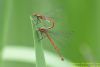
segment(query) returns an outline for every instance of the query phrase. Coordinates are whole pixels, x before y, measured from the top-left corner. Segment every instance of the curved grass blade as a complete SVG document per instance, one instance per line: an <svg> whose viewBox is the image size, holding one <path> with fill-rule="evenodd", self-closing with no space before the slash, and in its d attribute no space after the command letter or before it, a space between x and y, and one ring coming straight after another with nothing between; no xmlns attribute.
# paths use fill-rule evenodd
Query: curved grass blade
<svg viewBox="0 0 100 67"><path fill-rule="evenodd" d="M38 31L37 31L35 26L33 26L33 21L31 17L30 16L32 28L34 42L35 51L36 57L36 67L46 67L46 64L43 50L42 43L41 41L43 40L39 40L39 38Z"/></svg>

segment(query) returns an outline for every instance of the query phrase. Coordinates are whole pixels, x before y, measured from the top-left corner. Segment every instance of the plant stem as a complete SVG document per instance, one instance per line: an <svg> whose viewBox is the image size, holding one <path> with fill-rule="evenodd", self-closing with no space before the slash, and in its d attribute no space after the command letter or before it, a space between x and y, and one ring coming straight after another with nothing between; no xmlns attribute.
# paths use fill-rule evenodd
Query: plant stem
<svg viewBox="0 0 100 67"><path fill-rule="evenodd" d="M33 23L32 22L33 22L31 17L30 16L31 21L32 29L34 42L35 51L36 57L36 67L46 67L46 64L44 54L42 45L42 41L40 40L39 39L39 35L37 30L36 29L35 24L33 27Z"/></svg>

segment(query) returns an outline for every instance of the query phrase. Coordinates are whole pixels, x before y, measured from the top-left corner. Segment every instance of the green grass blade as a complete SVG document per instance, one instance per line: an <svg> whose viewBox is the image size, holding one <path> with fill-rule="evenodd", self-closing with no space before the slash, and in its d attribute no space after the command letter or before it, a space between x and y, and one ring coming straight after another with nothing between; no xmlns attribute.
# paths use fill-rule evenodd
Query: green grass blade
<svg viewBox="0 0 100 67"><path fill-rule="evenodd" d="M36 67L46 67L46 64L44 54L42 45L42 41L40 40L39 39L38 30L37 32L35 27L34 27L32 22L33 22L30 16L31 21L32 29L33 34L34 44L36 56Z"/></svg>

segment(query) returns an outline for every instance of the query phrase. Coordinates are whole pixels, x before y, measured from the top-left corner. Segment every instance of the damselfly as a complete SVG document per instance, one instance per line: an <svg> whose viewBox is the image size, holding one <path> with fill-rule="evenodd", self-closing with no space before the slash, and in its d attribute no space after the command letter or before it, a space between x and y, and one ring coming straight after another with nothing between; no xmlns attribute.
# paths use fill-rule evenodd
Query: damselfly
<svg viewBox="0 0 100 67"><path fill-rule="evenodd" d="M61 55L60 50L56 45L54 41L50 35L49 32L53 31L51 30L54 29L55 25L55 21L51 18L43 15L34 13L32 16L32 20L35 21L33 23L37 28L37 29L41 34L43 40L43 34L45 34L45 35L49 40L52 45L61 58L61 60L64 60L63 56Z"/></svg>

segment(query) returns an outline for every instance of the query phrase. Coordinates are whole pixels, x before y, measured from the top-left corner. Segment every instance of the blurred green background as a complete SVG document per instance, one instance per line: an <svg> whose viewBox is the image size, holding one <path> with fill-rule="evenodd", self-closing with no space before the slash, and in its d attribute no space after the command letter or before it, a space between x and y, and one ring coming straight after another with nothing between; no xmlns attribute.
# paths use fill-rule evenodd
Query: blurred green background
<svg viewBox="0 0 100 67"><path fill-rule="evenodd" d="M25 66L29 65L33 67L32 64L28 63L13 61L3 61L2 58L3 48L6 46L21 46L32 47L34 50L34 47L32 35L32 31L30 21L30 17L32 14L33 13L42 13L48 16L51 15L52 17L58 17L57 18L54 19L58 22L63 22L64 24L61 28L60 26L57 28L63 30L66 32L67 32L67 30L73 31L72 36L71 34L71 39L67 41L62 40L64 39L60 40L64 42L64 46L60 46L61 51L65 58L73 63L78 63L95 62L99 63L100 61L100 52L99 54L100 48L100 27L100 0L0 0L0 60L1 64L3 62L10 65L11 63L15 65L18 63L19 64L25 64ZM49 51L54 52L52 48L52 47L49 49L45 47L45 49ZM66 38L64 38L63 34L62 37L66 40L68 39ZM59 25L62 24L63 23L59 23ZM59 17L56 16L61 16Z"/></svg>

